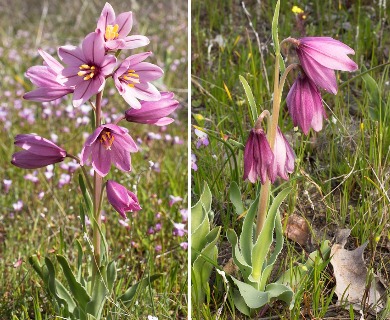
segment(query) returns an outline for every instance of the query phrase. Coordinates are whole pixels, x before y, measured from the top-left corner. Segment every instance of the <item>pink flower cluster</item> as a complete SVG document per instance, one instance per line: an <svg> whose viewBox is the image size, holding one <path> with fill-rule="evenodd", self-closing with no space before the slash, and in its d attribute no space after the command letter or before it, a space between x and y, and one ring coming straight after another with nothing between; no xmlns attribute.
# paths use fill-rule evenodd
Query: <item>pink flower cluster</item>
<svg viewBox="0 0 390 320"><path fill-rule="evenodd" d="M118 92L129 106L115 122L98 125L87 139L82 149L80 158L69 154L50 140L31 134L19 135L15 137L15 144L23 149L13 155L11 163L21 168L32 169L44 167L62 161L68 156L79 161L80 166L91 165L98 176L105 177L109 172L112 164L120 170L126 172L131 172L131 153L138 151L138 147L126 128L117 125L120 120L131 122L164 126L175 120L168 117L179 105L171 92L160 92L151 82L163 76L163 71L160 67L145 61L153 53L149 51L131 55L122 61L117 59L121 50L139 48L149 44L149 39L141 35L129 35L133 22L132 12L124 12L116 16L111 4L106 3L97 22L97 28L84 38L79 46L67 45L57 48L60 62L43 50L37 50L44 61L43 65L30 67L25 74L37 88L25 94L24 99L40 102L61 101L60 98L72 93L73 106L83 108L88 101L95 108L91 99L102 91L107 81L111 78ZM125 219L127 211L136 211L141 209L136 195L112 180L107 181L107 198L117 212ZM89 123L88 119L82 120L81 126ZM99 101L99 108L103 106Z"/></svg>
<svg viewBox="0 0 390 320"><path fill-rule="evenodd" d="M322 102L320 88L334 94L338 93L335 70L350 71L357 71L357 64L349 58L347 54L354 54L354 50L341 42L329 37L306 37L297 40L291 38L285 39L294 45L300 62L301 74L297 77L288 94L286 100L289 112L295 126L299 126L306 135L312 127L316 131L320 131L326 114ZM243 179L254 183L259 179L263 185L269 177L272 184L278 176L288 181L288 173L292 173L294 169L294 152L278 126L273 150L272 151L265 133L262 129L257 127L250 132L244 151L244 172Z"/></svg>

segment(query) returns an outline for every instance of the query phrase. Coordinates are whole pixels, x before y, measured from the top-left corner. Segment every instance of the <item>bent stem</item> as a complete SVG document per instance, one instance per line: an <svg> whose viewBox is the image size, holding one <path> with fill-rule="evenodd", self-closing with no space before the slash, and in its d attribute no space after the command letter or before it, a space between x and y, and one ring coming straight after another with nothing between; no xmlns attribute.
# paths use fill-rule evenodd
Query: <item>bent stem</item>
<svg viewBox="0 0 390 320"><path fill-rule="evenodd" d="M95 170L94 174L93 185L93 210L94 220L92 229L93 235L93 240L94 256L92 268L92 289L95 283L95 277L97 276L100 265L101 253L101 236L99 230L101 226L101 220L100 209L102 194L102 187L103 179ZM101 105L103 90L97 94L96 99L96 117L95 115L96 123L96 128L101 125Z"/></svg>
<svg viewBox="0 0 390 320"><path fill-rule="evenodd" d="M268 141L270 145L272 152L274 151L276 136L278 125L278 121L280 109L281 100L283 89L288 73L295 68L300 66L297 64L292 64L287 67L279 81L280 65L280 52L277 52L275 58L274 90L273 97L273 101L272 114L270 118L270 123L268 127L267 134ZM258 237L263 227L266 218L269 199L270 191L270 186L271 184L269 179L267 176L265 183L261 187L259 203L257 216L256 229L256 233L257 237Z"/></svg>

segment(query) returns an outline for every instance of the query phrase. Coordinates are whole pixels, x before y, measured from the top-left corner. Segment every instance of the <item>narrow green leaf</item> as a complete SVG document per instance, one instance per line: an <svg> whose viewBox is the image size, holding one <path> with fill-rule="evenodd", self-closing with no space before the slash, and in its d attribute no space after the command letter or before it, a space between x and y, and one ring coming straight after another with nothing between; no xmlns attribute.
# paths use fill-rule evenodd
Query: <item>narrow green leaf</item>
<svg viewBox="0 0 390 320"><path fill-rule="evenodd" d="M82 245L78 239L76 239L75 243L77 250L78 254L77 259L77 279L83 286L84 284L84 280L82 276L82 270L83 252Z"/></svg>
<svg viewBox="0 0 390 320"><path fill-rule="evenodd" d="M47 270L45 271L42 266L41 266L38 258L36 254L29 256L28 260L30 264L36 272L41 279L46 283L48 277Z"/></svg>
<svg viewBox="0 0 390 320"><path fill-rule="evenodd" d="M255 217L258 209L259 199L258 195L255 200L251 205L245 217L242 227L239 244L242 254L248 264L252 266L252 251L254 240L254 223Z"/></svg>
<svg viewBox="0 0 390 320"><path fill-rule="evenodd" d="M236 182L233 181L230 186L229 191L230 199L235 208L236 214L239 215L243 213L245 209L244 208L242 201L241 194L240 190Z"/></svg>
<svg viewBox="0 0 390 320"><path fill-rule="evenodd" d="M256 289L252 286L246 283L242 282L238 280L233 277L231 277L231 278L237 286L241 295L243 298L246 304L249 308L256 309L261 307L268 303L270 300L269 294L268 292L260 291Z"/></svg>
<svg viewBox="0 0 390 320"><path fill-rule="evenodd" d="M275 56L280 58L279 59L280 65L279 64L280 70L280 72L284 73L285 67L285 66L283 58L281 54L280 53L280 46L278 32L279 17L280 7L280 0L278 0L276 5L272 22L272 39L274 44L274 48Z"/></svg>
<svg viewBox="0 0 390 320"><path fill-rule="evenodd" d="M87 304L91 299L91 298L88 294L85 289L76 279L74 275L69 266L68 262L64 256L60 255L56 255L57 260L61 266L63 270L63 272L68 283L70 290L78 304L84 310Z"/></svg>
<svg viewBox="0 0 390 320"><path fill-rule="evenodd" d="M79 185L82 192L83 198L84 198L88 213L90 220L92 220L91 218L93 215L93 204L91 196L88 191L85 184L82 174L79 174Z"/></svg>
<svg viewBox="0 0 390 320"><path fill-rule="evenodd" d="M253 280L257 282L261 291L265 289L260 287L263 268L268 253L273 240L273 233L275 225L275 218L278 213L278 209L280 205L291 190L291 188L286 188L279 193L275 198L272 203L271 207L269 209L263 228L260 233L253 248L252 253L253 268L252 272L252 276Z"/></svg>
<svg viewBox="0 0 390 320"><path fill-rule="evenodd" d="M108 292L105 281L106 275L106 269L103 265L100 269L97 276L95 277L95 281L93 285L93 290L91 300L87 303L86 308L87 315L91 315L97 319L101 319L101 315Z"/></svg>
<svg viewBox="0 0 390 320"><path fill-rule="evenodd" d="M79 211L79 212L82 228L85 233L86 232L85 217L85 213L83 204L80 200Z"/></svg>
<svg viewBox="0 0 390 320"><path fill-rule="evenodd" d="M207 183L205 181L204 183L204 187L203 192L200 198L200 201L206 212L207 213L209 213L211 210L212 199L212 195L209 187Z"/></svg>
<svg viewBox="0 0 390 320"><path fill-rule="evenodd" d="M131 300L133 299L137 292L137 291L141 291L145 289L148 285L159 278L163 276L163 274L155 274L151 276L143 279L126 290L126 292L117 299L122 302L126 305L126 306L130 304Z"/></svg>
<svg viewBox="0 0 390 320"><path fill-rule="evenodd" d="M249 103L251 119L252 120L251 124L254 125L254 124L258 118L258 116L256 104L252 91L248 83L245 78L240 75L239 78L243 86Z"/></svg>

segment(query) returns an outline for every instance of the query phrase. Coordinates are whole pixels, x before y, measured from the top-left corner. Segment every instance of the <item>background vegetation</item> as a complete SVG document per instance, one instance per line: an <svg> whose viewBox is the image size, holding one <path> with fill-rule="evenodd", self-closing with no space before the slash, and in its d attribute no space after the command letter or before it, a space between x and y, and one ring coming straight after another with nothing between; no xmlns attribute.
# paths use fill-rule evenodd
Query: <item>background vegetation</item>
<svg viewBox="0 0 390 320"><path fill-rule="evenodd" d="M11 6L10 1L0 0L0 75L1 79L0 122L2 129L0 144L0 275L0 319L50 319L53 314L47 298L40 287L41 282L27 262L28 256L35 253L42 257L62 253L67 254L72 259L76 258L75 238L82 242L84 250L89 249L88 238L84 241L78 211L81 196L77 181L79 170L74 171L59 164L54 166L52 178L46 169L34 170L23 170L10 165L11 156L14 151L13 141L16 134L34 132L53 140L70 152L78 154L86 137L91 131L88 114L84 114L82 108L76 110L71 105L71 100L66 99L57 104L41 104L22 100L22 95L34 87L23 75L30 66L43 64L36 50L40 47L56 56L57 47L67 44L79 45L84 36L95 30L97 20L106 1L13 1ZM150 45L132 52L122 52L127 55L146 50L154 51L154 56L149 61L162 67L165 72L163 79L157 83L159 89L174 92L181 105L176 114L176 122L165 128L123 123L140 145L141 151L132 155L132 172L127 175L112 169L109 177L137 191L142 210L125 221L119 222L120 216L104 201L105 226L111 254L121 268L116 292L120 294L130 285L149 275L160 272L165 275L138 295L131 309L125 309L119 305L113 309L115 319L145 319L149 315L157 316L161 319L187 318L187 252L185 248L186 236L180 237L173 234L174 222L186 223L187 193L187 33L187 1L110 1L116 13L132 10L135 18L132 34L143 34L151 39ZM107 122L128 108L125 102L115 91L112 82L108 81L105 91L103 111ZM170 196L180 197L179 202L169 205ZM5 180L12 180L9 191Z"/></svg>
<svg viewBox="0 0 390 320"><path fill-rule="evenodd" d="M353 48L357 54L350 57L359 64L359 70L352 74L344 72L338 74L339 91L336 96L322 93L328 118L321 133L312 132L307 136L294 129L284 101L279 123L296 153L296 168L289 182L279 181L275 184L295 187L281 211L286 226L288 217L296 214L308 221L310 238L303 246L287 239L274 280L284 271L294 265L306 261L308 254L318 248L324 239L332 240L338 229L351 228L353 233L346 247L353 249L365 242L369 242L364 256L369 269L382 276L387 286L390 279L390 231L389 227L390 201L390 132L389 65L389 48L390 44L389 21L390 7L386 1L281 1L279 24L279 38L310 36L328 36L338 39ZM204 180L208 183L213 195L214 225L222 225L222 236L230 226L239 231L242 220L237 217L229 200L228 189L232 181L237 182L247 204L255 198L255 185L242 181L243 169L243 151L237 143L245 144L251 126L248 105L239 77L243 76L252 88L259 110L271 109L274 59L271 36L271 22L276 1L197 1L192 2L192 123L207 130L211 144L197 148L197 135L192 136L192 151L196 157L197 171L192 171L192 194L193 204L199 198ZM300 284L294 308L290 311L286 306L279 304L268 306L258 314L259 318L269 316L276 319L294 318L350 319L360 317L359 313L334 306L337 299L333 292L335 281L330 263L322 273L315 269L313 277ZM222 308L222 319L243 317L234 308L230 297L224 302L225 288L218 274L210 278L211 289L203 309L194 311L194 318L216 318L216 309ZM219 266L227 269L232 250L224 236L219 243ZM295 4L305 11L298 16L291 11ZM366 77L355 76L379 65ZM284 90L284 99L293 80L292 76ZM288 61L293 62L295 58L293 51L288 53ZM225 140L233 145L233 153L226 147ZM373 316L364 310L365 319ZM245 9L250 16L251 29ZM254 29L260 38L257 43ZM238 161L236 168L233 156Z"/></svg>

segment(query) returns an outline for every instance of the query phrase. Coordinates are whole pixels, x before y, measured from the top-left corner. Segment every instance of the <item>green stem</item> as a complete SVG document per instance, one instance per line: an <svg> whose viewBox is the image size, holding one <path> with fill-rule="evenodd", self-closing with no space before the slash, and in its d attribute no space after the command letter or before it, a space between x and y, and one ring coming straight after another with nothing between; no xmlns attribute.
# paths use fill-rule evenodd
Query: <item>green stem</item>
<svg viewBox="0 0 390 320"><path fill-rule="evenodd" d="M278 125L279 114L280 110L281 100L283 89L288 73L295 68L300 66L297 64L292 64L287 67L279 81L280 65L279 66L280 56L280 52L276 53L275 62L274 86L273 103L272 114L270 118L270 121L267 132L267 137L272 151L274 151L276 137ZM258 209L256 227L256 233L258 237L264 224L266 218L269 199L270 191L270 187L271 183L268 177L262 186L260 192L259 204Z"/></svg>
<svg viewBox="0 0 390 320"><path fill-rule="evenodd" d="M95 282L95 277L97 276L100 265L101 253L101 236L99 230L101 226L101 218L100 211L102 195L102 187L103 179L95 170L94 174L93 185L93 204L94 218L92 230L93 234L94 261L92 267L92 289ZM101 105L103 90L97 94L96 99L96 113L95 111L96 128L101 125Z"/></svg>

